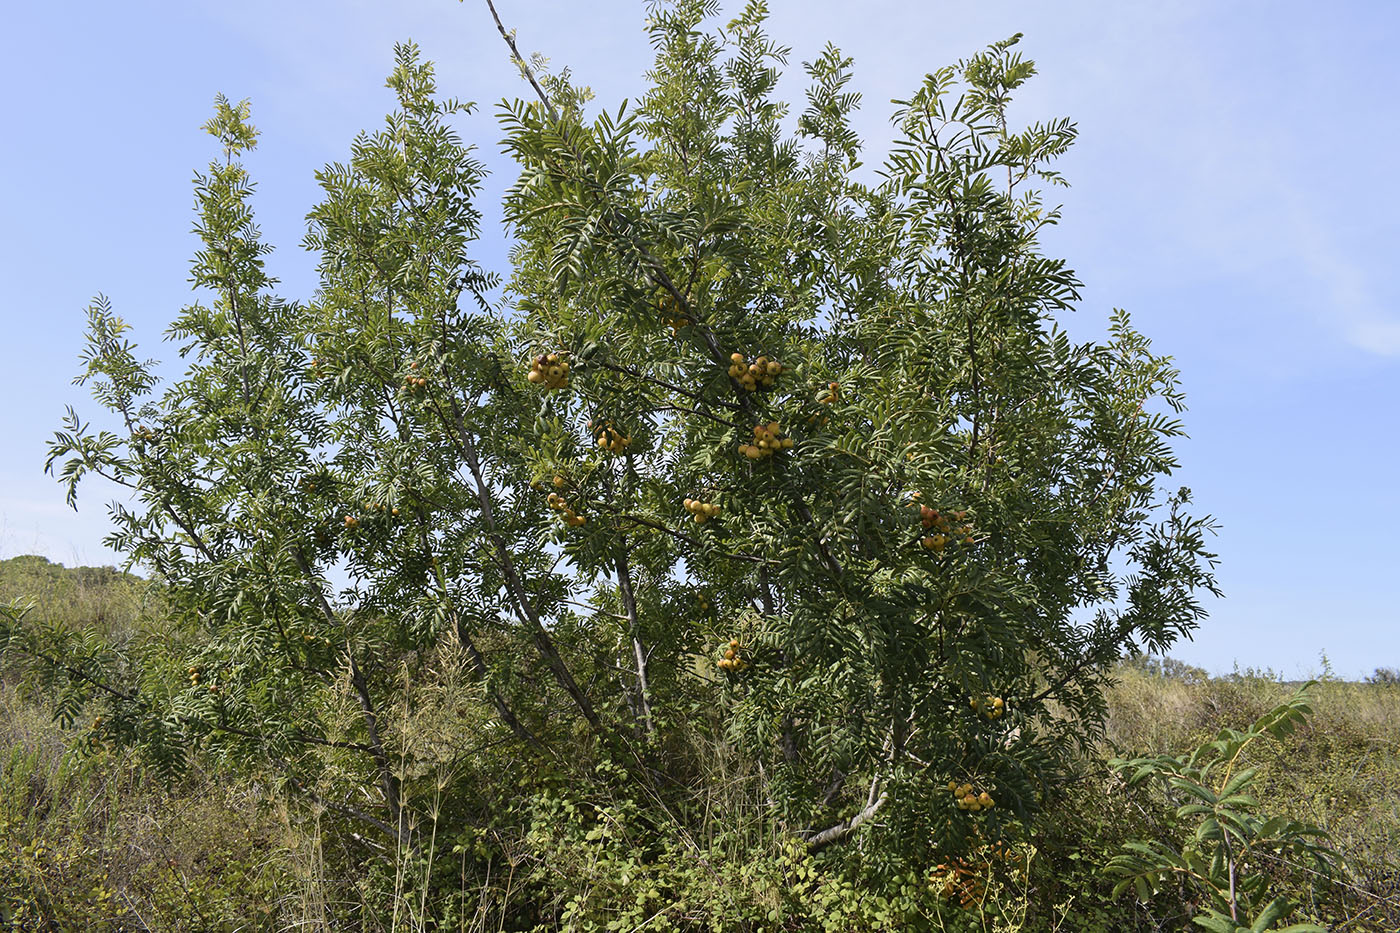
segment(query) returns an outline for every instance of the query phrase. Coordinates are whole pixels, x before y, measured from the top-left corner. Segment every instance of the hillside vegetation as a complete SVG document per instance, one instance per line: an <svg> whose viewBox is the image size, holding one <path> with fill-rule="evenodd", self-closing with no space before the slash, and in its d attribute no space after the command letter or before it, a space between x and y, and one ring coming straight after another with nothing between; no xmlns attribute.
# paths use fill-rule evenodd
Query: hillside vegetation
<svg viewBox="0 0 1400 933"><path fill-rule="evenodd" d="M730 918L777 905L782 922L744 921L752 929L808 929L807 922L827 917L826 929L860 928L843 912L851 893L779 838L755 838L750 827L708 824L690 869L660 861L643 832L631 833L622 801L578 800L561 788L541 795L542 781L522 781L520 798L499 803L518 812L522 831L516 839L480 838L458 800L438 799L427 848L391 852L369 845L346 818L295 796L268 775L228 769L206 755L177 778L162 777L137 755L93 740L93 711L82 709L65 729L44 683L9 672L0 683L0 930L479 930L553 928L572 903L622 913L629 903L663 906L655 897L729 897ZM1183 752L1225 727L1243 727L1286 699L1295 687L1254 671L1216 679L1176 662L1139 658L1120 665L1110 695L1109 734L1097 753L1083 758L1080 779L1056 790L1038 823L1004 858L970 857L929 874L938 909L909 929L984 930L1181 930L1198 907L1189 886L1167 887L1143 904L1129 892L1114 900L1104 867L1125 842L1180 834L1162 800L1146 789L1129 789L1105 767L1108 756ZM1311 918L1339 931L1393 931L1400 925L1400 686L1382 675L1365 684L1324 679L1311 689L1313 714L1284 741L1250 746L1262 809L1320 825L1346 860L1338 881L1325 883L1282 865L1263 865L1301 906L1293 919ZM100 633L130 650L185 635L162 619L158 594L145 582L109 569L66 569L33 556L0 562L0 602L27 601L45 625ZM452 745L475 742L471 725L427 707L408 711L402 733ZM735 779L718 749L708 779L722 796ZM810 903L782 903L782 892L806 889ZM605 822L579 813L595 803L609 808Z"/></svg>
<svg viewBox="0 0 1400 933"><path fill-rule="evenodd" d="M0 605L0 660L8 669L6 921L24 928L487 930L678 933L1206 929L1214 933L1305 933L1393 924L1394 733L1391 687L1205 678L1154 662L1201 625L1217 588L1214 519L1177 480L1186 406L1181 372L1123 310L1090 336L1070 326L1085 283L1041 238L1062 216L1053 193L1079 129L1064 115L1022 121L1017 99L1037 71L1013 35L929 73L888 109L896 137L880 153L858 135L852 60L831 43L804 64L806 93L784 98L791 51L769 33L765 0L751 0L726 21L716 0L656 0L645 21L654 63L629 101L595 102L590 89L511 48L533 96L500 104L484 137L412 43L396 46L386 118L320 171L302 245L316 255L317 287L294 296L272 275L254 204L260 138L250 102L215 97L208 168L195 174L194 292L163 331L183 365L171 379L108 299L94 296L78 366L96 411L71 409L49 444L47 466L76 506L94 481L123 488L106 542L160 585L27 564L39 603ZM508 250L481 244L485 170L472 139L499 141L518 176L502 195Z"/></svg>

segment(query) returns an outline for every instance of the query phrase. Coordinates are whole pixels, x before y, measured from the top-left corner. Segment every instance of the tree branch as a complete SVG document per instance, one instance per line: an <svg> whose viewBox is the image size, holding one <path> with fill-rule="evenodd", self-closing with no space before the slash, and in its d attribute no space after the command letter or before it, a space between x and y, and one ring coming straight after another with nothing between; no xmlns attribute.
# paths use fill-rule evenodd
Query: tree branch
<svg viewBox="0 0 1400 933"><path fill-rule="evenodd" d="M531 84L546 110L552 122L558 123L559 118L558 113L539 83L528 63L518 50L513 34L505 29L492 0L487 0L487 4L500 34L510 49L514 61Z"/></svg>
<svg viewBox="0 0 1400 933"><path fill-rule="evenodd" d="M850 834L874 816L888 801L888 790L884 790L855 815L824 830L805 836L809 851L815 851Z"/></svg>

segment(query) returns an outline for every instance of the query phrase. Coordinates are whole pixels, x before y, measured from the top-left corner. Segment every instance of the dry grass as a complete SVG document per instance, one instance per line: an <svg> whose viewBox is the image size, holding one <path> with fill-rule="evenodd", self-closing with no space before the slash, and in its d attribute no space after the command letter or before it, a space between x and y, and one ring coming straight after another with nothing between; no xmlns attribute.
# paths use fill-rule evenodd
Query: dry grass
<svg viewBox="0 0 1400 933"><path fill-rule="evenodd" d="M1313 823L1327 831L1333 844L1345 857L1348 869L1331 922L1335 930L1400 930L1400 684L1345 682L1327 679L1312 687L1313 713L1306 724L1282 742L1262 744L1253 749L1251 763L1262 768L1258 790L1264 810ZM1298 686L1255 674L1200 680L1166 676L1126 668L1110 698L1109 742L1131 754L1182 752L1213 736L1221 727L1243 727L1290 695Z"/></svg>

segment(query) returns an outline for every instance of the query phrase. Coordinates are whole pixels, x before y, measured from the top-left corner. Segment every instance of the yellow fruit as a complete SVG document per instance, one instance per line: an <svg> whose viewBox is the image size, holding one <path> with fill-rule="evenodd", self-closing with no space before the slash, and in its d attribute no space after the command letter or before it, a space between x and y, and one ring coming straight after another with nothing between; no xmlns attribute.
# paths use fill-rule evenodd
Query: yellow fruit
<svg viewBox="0 0 1400 933"><path fill-rule="evenodd" d="M956 791L958 787L958 782L954 779L950 779L946 787L951 791Z"/></svg>
<svg viewBox="0 0 1400 933"><path fill-rule="evenodd" d="M737 648L740 644L737 639L731 639L729 643L729 647L733 648Z"/></svg>
<svg viewBox="0 0 1400 933"><path fill-rule="evenodd" d="M745 359L744 354L737 352L732 353L730 358L732 362L736 363L742 363Z"/></svg>

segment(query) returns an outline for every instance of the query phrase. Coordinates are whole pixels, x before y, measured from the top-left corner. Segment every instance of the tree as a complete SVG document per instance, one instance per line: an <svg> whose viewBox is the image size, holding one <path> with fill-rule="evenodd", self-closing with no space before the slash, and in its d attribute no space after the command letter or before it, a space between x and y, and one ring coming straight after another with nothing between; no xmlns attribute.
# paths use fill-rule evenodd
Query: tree
<svg viewBox="0 0 1400 933"><path fill-rule="evenodd" d="M119 426L99 432L72 413L49 457L73 497L90 472L130 488L138 504L113 506L113 545L157 576L172 608L201 637L118 685L103 682L108 736L144 745L172 770L197 749L282 775L291 788L379 832L364 844L416 847L424 797L458 788L464 826L498 829L513 804L540 787L607 787L637 804L651 833L683 833L741 814L712 812L716 754L758 802L758 822L839 868L858 837L872 885L924 871L948 854L1019 831L1101 728L1106 669L1129 648L1165 649L1203 617L1198 593L1215 591L1206 519L1190 515L1188 491L1167 489L1182 406L1177 371L1117 312L1107 341L1073 342L1055 320L1079 298L1074 272L1039 252L1038 233L1059 218L1038 187L1063 183L1052 167L1076 135L1067 119L1011 128L1006 106L1035 69L1010 39L929 77L894 113L899 138L874 182L862 180L849 60L831 45L804 67L812 83L792 136L774 88L789 51L766 37L762 2L718 30L710 0L654 6L648 28L658 57L639 107L591 110L588 90L517 59L539 96L503 104L499 116L521 175L505 199L515 244L504 304L492 299L498 279L471 259L481 168L450 122L471 106L437 98L432 69L402 45L389 83L399 103L380 131L357 138L348 162L325 167L305 246L320 255L321 289L304 304L277 299L252 214L245 157L257 144L247 105L219 99L208 127L225 153L196 183L202 242L192 270L207 303L186 307L169 329L189 370L163 391L104 300L93 304L83 376ZM443 724L454 712L474 725L470 748Z"/></svg>

